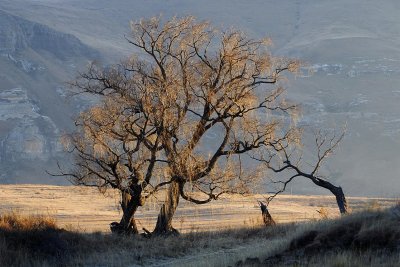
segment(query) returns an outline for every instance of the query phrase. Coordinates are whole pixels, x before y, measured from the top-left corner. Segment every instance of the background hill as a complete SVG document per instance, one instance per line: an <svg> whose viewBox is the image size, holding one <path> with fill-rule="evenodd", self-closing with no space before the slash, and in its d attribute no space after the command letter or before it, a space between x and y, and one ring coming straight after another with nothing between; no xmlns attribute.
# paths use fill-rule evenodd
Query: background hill
<svg viewBox="0 0 400 267"><path fill-rule="evenodd" d="M400 2L393 0L382 1L356 0L350 2L343 0L333 2L327 1L296 0L282 1L264 0L244 1L234 0L204 1L106 0L1 0L0 6L0 155L1 181L9 183L19 182L58 183L63 182L45 176L44 169L54 169L54 159L64 159L58 139L59 134L72 128L71 118L75 112L88 104L89 99L76 99L66 102L63 83L73 78L76 72L84 67L88 60L98 59L106 63L114 61L133 51L124 39L124 34L129 34L129 20L162 14L166 18L175 15L186 15L191 14L223 27L237 27L256 37L268 35L274 41L274 54L300 58L309 65L301 74L287 81L288 97L303 104L303 116L300 123L326 128L340 127L347 122L347 135L325 172L334 182L343 186L347 193L355 195L399 196L400 181L398 177L400 170L400 138L400 22ZM302 193L315 192L315 186L306 183L300 184ZM310 69L315 73L309 76Z"/></svg>

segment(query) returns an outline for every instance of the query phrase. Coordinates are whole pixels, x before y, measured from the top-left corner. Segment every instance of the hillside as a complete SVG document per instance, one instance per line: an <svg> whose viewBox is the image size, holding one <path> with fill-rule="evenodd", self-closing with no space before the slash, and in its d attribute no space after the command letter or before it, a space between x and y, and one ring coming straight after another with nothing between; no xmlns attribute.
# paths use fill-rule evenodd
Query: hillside
<svg viewBox="0 0 400 267"><path fill-rule="evenodd" d="M57 140L59 133L72 128L71 115L84 106L84 102L66 104L62 85L89 61L102 55L104 62L112 62L134 51L124 39L124 35L129 34L129 20L162 14L166 18L171 16L192 14L203 20L210 20L216 25L228 28L232 26L242 29L252 36L270 36L274 43L273 52L279 55L301 58L307 65L297 77L292 77L284 83L288 90L288 98L302 103L303 116L299 124L322 128L339 128L347 124L346 137L336 155L325 169L325 175L352 195L387 196L398 196L400 164L396 164L400 159L400 126L398 101L400 97L400 25L398 15L400 4L394 0L381 2L356 0L352 1L321 2L292 0L288 1L193 1L168 1L120 0L115 1L95 0L78 1L74 0L4 0L0 2L1 36L19 36L0 39L0 46L6 42L15 52L4 52L0 59L0 96L4 103L17 99L19 105L2 105L3 114L17 114L11 118L7 115L0 122L1 156L2 182L36 182L61 183L46 176L44 169L55 170L53 158L65 159ZM314 185L298 182L295 193L325 192L315 190ZM19 124L20 119L26 112L25 121Z"/></svg>
<svg viewBox="0 0 400 267"><path fill-rule="evenodd" d="M78 70L76 66L83 66L89 59L100 56L95 50L85 45L75 36L57 31L45 25L24 19L0 10L0 77L2 81L0 85L0 154L2 173L0 177L0 182L5 183L28 182L44 182L57 183L56 179L46 179L45 168L54 164L54 159L65 157L59 138L62 133L72 128L72 118L76 112L76 107L84 103L78 99L73 99L67 103L65 95L65 82L72 78ZM58 183L66 183L58 179Z"/></svg>

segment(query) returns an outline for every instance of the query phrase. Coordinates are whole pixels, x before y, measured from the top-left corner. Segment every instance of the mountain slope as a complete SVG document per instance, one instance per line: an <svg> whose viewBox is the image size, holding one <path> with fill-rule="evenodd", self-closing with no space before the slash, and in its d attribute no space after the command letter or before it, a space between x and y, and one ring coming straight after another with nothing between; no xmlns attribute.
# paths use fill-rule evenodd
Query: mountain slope
<svg viewBox="0 0 400 267"><path fill-rule="evenodd" d="M83 44L75 36L56 31L47 26L15 16L0 10L0 77L2 81L0 85L0 123L1 127L0 136L0 154L2 173L0 177L2 182L53 182L45 173L46 166L56 158L62 158L64 154L59 138L63 131L71 129L72 123L71 119L76 110L73 102L66 103L62 85L76 73L75 64L83 65L85 60L99 56L97 52Z"/></svg>
<svg viewBox="0 0 400 267"><path fill-rule="evenodd" d="M400 154L400 107L398 103L400 96L400 20L398 16L400 9L400 2L392 0L378 2L370 0L339 1L331 2L327 1L295 0L283 1L265 0L243 1L238 0L202 1L189 0L185 1L129 0L106 1L102 0L1 0L0 9L12 15L55 30L69 40L72 35L80 39L80 45L71 39L64 55L57 55L60 49L45 46L37 47L36 42L30 41L24 50L11 57L0 57L0 74L4 82L0 85L2 90L9 90L16 87L35 88L27 91L28 96L38 93L37 100L46 95L53 95L52 105L42 105L41 112L52 119L56 125L66 123L58 129L70 128L68 108L61 112L56 111L65 104L63 98L55 94L58 83L72 77L76 70L71 64L79 67L84 65L86 59L94 58L84 49L98 50L109 63L135 51L124 39L124 35L129 34L129 20L163 14L164 19L176 15L196 15L199 19L211 20L215 25L225 27L238 27L253 36L270 36L274 43L273 52L280 55L298 57L309 65L301 74L287 81L288 97L302 103L304 115L300 123L325 128L340 127L347 123L347 134L337 154L325 170L325 174L351 194L364 195L383 195L398 196L400 184L397 176L400 171ZM51 77L39 74L40 64L36 66L20 60L30 58L35 62L44 62ZM301 192L313 192L316 188L306 183L301 183ZM21 69L37 66L36 74L28 74ZM20 30L9 25L1 27L13 32ZM11 123L5 121L1 127L10 128Z"/></svg>

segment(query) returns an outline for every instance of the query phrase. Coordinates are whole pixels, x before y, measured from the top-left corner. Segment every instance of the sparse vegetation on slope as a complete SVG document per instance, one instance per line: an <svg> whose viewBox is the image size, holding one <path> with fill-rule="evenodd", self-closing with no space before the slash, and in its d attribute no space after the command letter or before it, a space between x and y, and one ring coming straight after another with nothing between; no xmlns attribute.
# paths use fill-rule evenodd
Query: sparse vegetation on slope
<svg viewBox="0 0 400 267"><path fill-rule="evenodd" d="M1 215L0 220L0 266L125 266L129 264L163 266L260 266L268 265L285 266L357 266L394 266L400 261L400 232L398 211L400 206L387 210L371 210L350 215L334 220L322 220L309 223L283 224L268 228L254 227L214 232L191 233L165 238L157 237L149 239L141 237L123 237L115 235L98 233L80 233L57 228L54 218L39 216L24 217L15 213Z"/></svg>
<svg viewBox="0 0 400 267"><path fill-rule="evenodd" d="M286 240L286 244L281 251L273 255L269 255L262 261L259 259L250 258L243 262L238 262L238 266L282 266L280 265L311 266L397 266L400 261L400 205L399 204L387 210L371 209L333 220L324 220L317 223L305 224Z"/></svg>

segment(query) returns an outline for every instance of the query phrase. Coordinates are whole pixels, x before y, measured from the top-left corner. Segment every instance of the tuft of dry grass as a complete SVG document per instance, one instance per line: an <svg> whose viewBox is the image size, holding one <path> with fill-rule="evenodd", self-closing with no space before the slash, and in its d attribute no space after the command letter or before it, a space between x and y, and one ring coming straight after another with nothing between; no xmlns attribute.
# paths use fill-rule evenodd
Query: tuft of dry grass
<svg viewBox="0 0 400 267"><path fill-rule="evenodd" d="M21 215L15 211L11 211L0 216L0 229L3 231L28 231L35 230L56 229L57 227L55 218L50 216L40 215Z"/></svg>
<svg viewBox="0 0 400 267"><path fill-rule="evenodd" d="M318 210L316 210L319 215L321 219L328 219L329 217L329 213L328 209L324 208L326 207L322 207Z"/></svg>
<svg viewBox="0 0 400 267"><path fill-rule="evenodd" d="M39 215L21 215L14 211L0 215L0 266L45 266L55 264L56 260L63 257L63 250L65 246L64 240L57 235L61 230L57 228L55 219L49 216Z"/></svg>

